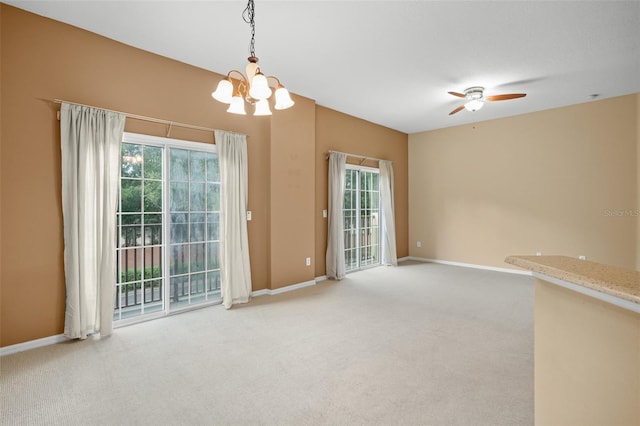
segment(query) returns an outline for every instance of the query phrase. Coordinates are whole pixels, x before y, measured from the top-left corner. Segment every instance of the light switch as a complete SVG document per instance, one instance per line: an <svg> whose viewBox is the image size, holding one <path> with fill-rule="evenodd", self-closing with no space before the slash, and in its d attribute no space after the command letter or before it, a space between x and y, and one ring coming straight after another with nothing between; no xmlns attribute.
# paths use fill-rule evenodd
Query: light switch
<svg viewBox="0 0 640 426"><path fill-rule="evenodd" d="M247 211L247 221L251 221L252 219L252 213L251 211Z"/></svg>
<svg viewBox="0 0 640 426"><path fill-rule="evenodd" d="M323 218L327 218L327 214L328 214L326 209L324 209L322 213L323 214Z"/></svg>

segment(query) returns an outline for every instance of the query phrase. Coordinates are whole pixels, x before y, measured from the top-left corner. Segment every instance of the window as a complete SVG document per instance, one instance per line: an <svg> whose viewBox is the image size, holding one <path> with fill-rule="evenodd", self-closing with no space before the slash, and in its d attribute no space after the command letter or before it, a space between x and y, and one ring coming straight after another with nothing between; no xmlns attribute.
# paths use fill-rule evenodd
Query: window
<svg viewBox="0 0 640 426"><path fill-rule="evenodd" d="M117 214L118 227L117 256L118 267L114 319L119 320L153 314L162 315L199 304L221 302L219 258L220 187L218 161L215 146L177 140L125 133L121 147L121 173L119 206Z"/></svg>
<svg viewBox="0 0 640 426"><path fill-rule="evenodd" d="M379 171L375 169L347 165L345 180L345 191L343 207L345 260L345 272L380 264L380 230L379 221L380 211L379 188Z"/></svg>

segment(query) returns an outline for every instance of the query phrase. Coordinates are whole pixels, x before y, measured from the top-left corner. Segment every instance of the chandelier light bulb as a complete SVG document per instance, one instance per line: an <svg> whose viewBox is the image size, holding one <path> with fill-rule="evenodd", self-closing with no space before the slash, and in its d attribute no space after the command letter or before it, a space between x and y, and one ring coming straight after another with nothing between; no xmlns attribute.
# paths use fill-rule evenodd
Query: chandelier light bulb
<svg viewBox="0 0 640 426"><path fill-rule="evenodd" d="M218 84L216 90L212 93L212 97L222 103L230 104L232 100L233 89L233 85L229 79L222 79Z"/></svg>
<svg viewBox="0 0 640 426"><path fill-rule="evenodd" d="M242 115L246 115L246 114L244 106L244 101L241 96L234 96L231 100L229 107L226 112Z"/></svg>
<svg viewBox="0 0 640 426"><path fill-rule="evenodd" d="M254 116L265 116L272 115L272 113L269 107L269 102L265 99L260 99L255 105L255 109Z"/></svg>
<svg viewBox="0 0 640 426"><path fill-rule="evenodd" d="M253 98L259 100L266 100L271 96L272 92L268 85L268 82L266 78L262 73L258 71L252 80L250 86L249 95Z"/></svg>
<svg viewBox="0 0 640 426"><path fill-rule="evenodd" d="M275 92L275 110L281 110L286 109L292 107L295 103L291 98L289 92L285 87L280 85Z"/></svg>

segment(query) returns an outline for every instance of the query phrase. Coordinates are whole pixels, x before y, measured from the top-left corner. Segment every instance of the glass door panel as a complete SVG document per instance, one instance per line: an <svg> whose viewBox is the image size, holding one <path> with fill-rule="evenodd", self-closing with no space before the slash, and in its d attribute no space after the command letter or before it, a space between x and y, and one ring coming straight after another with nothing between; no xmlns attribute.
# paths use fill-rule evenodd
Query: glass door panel
<svg viewBox="0 0 640 426"><path fill-rule="evenodd" d="M169 163L169 183L170 187L169 202L170 230L169 243L170 258L169 263L170 292L169 297L171 309L175 309L204 302L220 299L219 248L219 221L220 187L217 154L184 149L170 148Z"/></svg>
<svg viewBox="0 0 640 426"><path fill-rule="evenodd" d="M121 178L117 218L117 275L114 316L114 321L164 310L162 230L163 188L163 148L129 143L121 143Z"/></svg>
<svg viewBox="0 0 640 426"><path fill-rule="evenodd" d="M343 209L345 257L345 270L350 271L359 269L366 266L376 265L380 263L379 207L379 192L378 171L347 167L345 181L345 191Z"/></svg>

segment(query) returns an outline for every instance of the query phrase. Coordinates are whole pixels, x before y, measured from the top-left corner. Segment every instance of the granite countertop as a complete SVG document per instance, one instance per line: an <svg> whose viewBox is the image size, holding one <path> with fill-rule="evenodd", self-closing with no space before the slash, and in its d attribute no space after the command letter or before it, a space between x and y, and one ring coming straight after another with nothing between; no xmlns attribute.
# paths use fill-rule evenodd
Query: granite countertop
<svg viewBox="0 0 640 426"><path fill-rule="evenodd" d="M531 271L575 284L606 294L635 303L640 304L640 272L636 271L565 256L507 256L505 262Z"/></svg>

